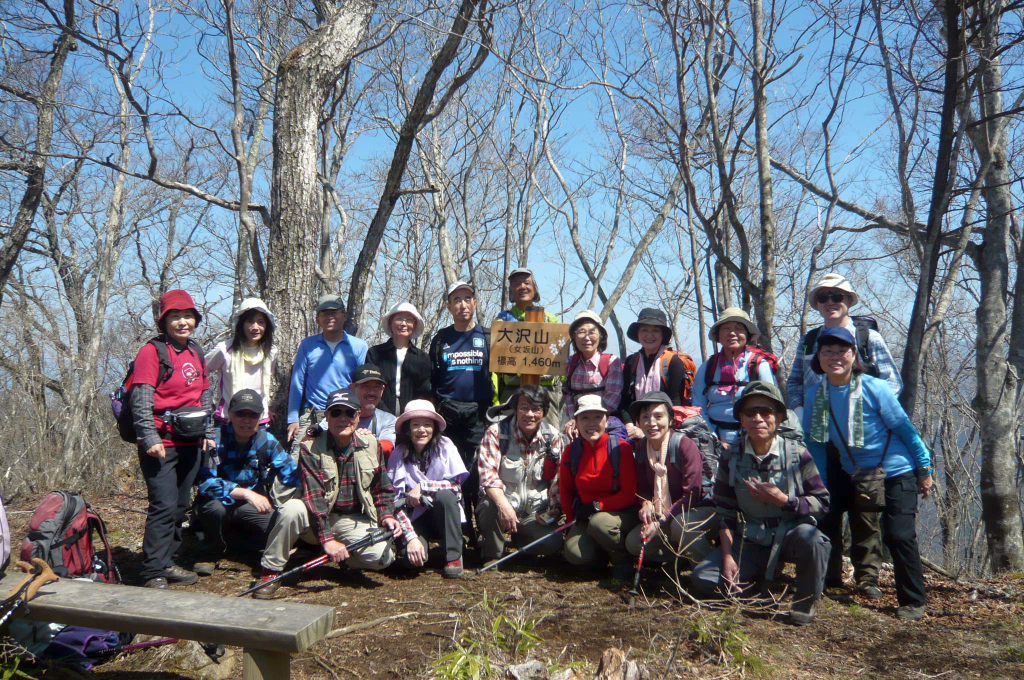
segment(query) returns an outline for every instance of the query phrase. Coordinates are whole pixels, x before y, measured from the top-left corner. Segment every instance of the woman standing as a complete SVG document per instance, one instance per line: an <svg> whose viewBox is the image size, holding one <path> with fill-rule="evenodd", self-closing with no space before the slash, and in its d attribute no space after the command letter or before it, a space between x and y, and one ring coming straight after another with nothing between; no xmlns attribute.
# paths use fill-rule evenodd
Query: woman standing
<svg viewBox="0 0 1024 680"><path fill-rule="evenodd" d="M278 350L273 340L276 323L273 315L262 300L255 298L247 298L232 315L233 335L231 339L219 343L207 359L207 372L219 372L219 402L214 415L218 422L224 423L229 420L224 411L234 395L242 389L252 389L260 395L264 406L259 423L264 427L269 421L270 387L277 360Z"/></svg>
<svg viewBox="0 0 1024 680"><path fill-rule="evenodd" d="M590 309L577 314L569 329L569 334L575 352L566 363L566 376L563 388L565 396L565 416L567 420L563 430L570 440L575 439L577 432L573 417L579 396L586 394L595 394L600 396L603 405L610 414L617 413L622 397L623 374L621 361L612 354L606 352L608 336L599 316ZM622 420L613 414L609 419L608 430L622 438L627 437Z"/></svg>
<svg viewBox="0 0 1024 680"><path fill-rule="evenodd" d="M143 545L144 558L142 572L146 587L166 589L169 582L191 584L198 580L197 574L176 565L173 561L181 543L181 525L191 501L191 489L201 462L201 449L214 446L215 433L210 417L212 401L202 350L192 336L202 317L189 294L183 290L171 290L161 297L158 324L160 335L140 348L134 363L131 403L137 437L140 466L147 485L149 503Z"/></svg>
<svg viewBox="0 0 1024 680"><path fill-rule="evenodd" d="M427 562L427 543L420 535L440 540L446 556L443 577L457 579L463 572L462 552L463 544L461 525L467 520L461 503L461 485L469 474L454 444L446 437L441 435L447 425L428 400L411 400L396 422L397 443L388 460L388 472L396 491L396 504L405 499L405 510L398 512L406 542L406 559L410 566L421 567Z"/></svg>
<svg viewBox="0 0 1024 680"><path fill-rule="evenodd" d="M862 509L871 512L873 508L857 508L866 489L864 483L855 481L861 472L881 468L879 476L884 475L884 507L881 511L882 538L893 557L896 590L899 606L897 617L904 620L920 620L925 613L926 599L923 571L916 534L917 495L928 497L933 483L930 453L886 381L865 374L856 353L856 338L846 327L824 328L817 337L817 350L810 366L816 373L823 374L827 380L807 391L804 398L803 424L809 448L819 468L826 471L825 478L832 498L830 510L822 522L822 529L834 544L829 573L841 573L842 545L842 513L849 512L853 545L850 558L856 563L872 543L880 550L872 537L860 535ZM878 586L867 575L858 574L858 586L872 597L867 588Z"/></svg>
<svg viewBox="0 0 1024 680"><path fill-rule="evenodd" d="M688 376L686 361L693 367L693 361L687 354L670 349L673 332L663 311L646 307L640 311L637 320L627 328L627 337L641 345L641 350L627 357L624 367L624 384L621 405L621 416L631 439L643 438L643 432L633 423L629 413L629 404L652 391L662 391L669 395L674 405L690 405L689 394L695 372L695 365Z"/></svg>
<svg viewBox="0 0 1024 680"><path fill-rule="evenodd" d="M738 308L726 308L708 333L711 340L721 345L721 350L706 361L698 369L693 392L693 405L701 407L703 416L711 429L727 448L739 439L741 427L734 412L734 405L749 382L758 381L775 383L774 373L763 351L750 345L759 338L759 332L745 311Z"/></svg>
<svg viewBox="0 0 1024 680"><path fill-rule="evenodd" d="M383 330L391 338L383 343L370 348L365 361L380 368L386 386L380 405L393 414L402 413L409 402L415 399L429 399L432 395L430 379L431 375L431 365L428 355L412 343L423 334L424 322L416 307L405 301L394 306L384 318L382 324Z"/></svg>

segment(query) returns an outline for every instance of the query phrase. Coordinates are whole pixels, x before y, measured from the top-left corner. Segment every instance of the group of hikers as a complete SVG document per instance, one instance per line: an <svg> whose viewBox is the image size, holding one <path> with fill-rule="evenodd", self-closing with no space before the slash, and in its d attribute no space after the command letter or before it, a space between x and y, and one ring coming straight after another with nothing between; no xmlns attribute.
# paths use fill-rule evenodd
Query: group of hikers
<svg viewBox="0 0 1024 680"><path fill-rule="evenodd" d="M484 564L494 564L511 547L589 567L629 580L636 556L689 571L693 590L700 597L763 595L787 562L796 564L791 623L810 624L825 588L844 588L844 515L848 515L855 588L868 598L882 598L878 579L884 543L893 558L899 619L918 620L925 614L926 596L915 525L918 496L928 496L933 481L930 453L896 398L902 386L889 349L870 319L849 316L859 297L846 278L830 272L813 285L808 300L824 321L799 340L783 395L777 384L778 361L755 345L760 331L741 308L723 309L708 333L719 350L700 366L672 346L673 330L662 310L643 308L626 333L641 349L623 361L607 351L608 331L593 311L579 312L569 326L570 352L564 375L541 377L539 385L489 371L490 331L476 320L476 289L464 280L450 285L445 298L453 323L435 332L425 351L417 346L425 326L420 312L407 301L393 307L381 322L387 341L373 347L346 331L347 311L340 295L323 295L314 309L320 333L303 339L296 353L288 392L286 433L280 440L268 431L271 379L278 357L273 313L260 299L246 299L232 315L232 336L206 355L192 337L203 317L188 292L173 289L160 298L159 335L138 351L130 400L148 498L142 577L148 587L188 584L214 572L231 536L243 536L254 553L263 550L256 598L272 598L294 550L314 551L355 569L424 568L430 543L439 543L445 578L462 575L464 546L477 549ZM521 322L541 297L532 271L518 268L508 278L511 307L498 319ZM175 562L195 484L202 556L190 571ZM388 539L348 550L356 541L383 528Z"/></svg>

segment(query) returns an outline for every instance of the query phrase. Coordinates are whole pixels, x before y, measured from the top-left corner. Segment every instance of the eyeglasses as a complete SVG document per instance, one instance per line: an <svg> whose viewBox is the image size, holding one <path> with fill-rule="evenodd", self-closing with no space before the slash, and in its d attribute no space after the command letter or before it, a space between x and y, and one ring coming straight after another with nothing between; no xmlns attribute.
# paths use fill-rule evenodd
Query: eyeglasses
<svg viewBox="0 0 1024 680"><path fill-rule="evenodd" d="M328 417L335 418L344 417L348 419L354 419L357 414L356 410L349 408L338 407L336 408L331 408L328 412Z"/></svg>
<svg viewBox="0 0 1024 680"><path fill-rule="evenodd" d="M577 329L575 332L575 337L579 338L592 337L600 337L600 332L595 328L590 329Z"/></svg>
<svg viewBox="0 0 1024 680"><path fill-rule="evenodd" d="M845 299L845 294L840 292L821 292L816 295L816 303L823 304L828 302L837 303L842 303Z"/></svg>
<svg viewBox="0 0 1024 680"><path fill-rule="evenodd" d="M756 416L761 416L761 418L767 420L769 416L773 416L776 412L773 408L765 406L751 406L743 409L741 414L749 418L753 418Z"/></svg>
<svg viewBox="0 0 1024 680"><path fill-rule="evenodd" d="M853 347L844 347L844 348L836 350L823 349L819 350L819 354L826 359L843 358L849 355Z"/></svg>

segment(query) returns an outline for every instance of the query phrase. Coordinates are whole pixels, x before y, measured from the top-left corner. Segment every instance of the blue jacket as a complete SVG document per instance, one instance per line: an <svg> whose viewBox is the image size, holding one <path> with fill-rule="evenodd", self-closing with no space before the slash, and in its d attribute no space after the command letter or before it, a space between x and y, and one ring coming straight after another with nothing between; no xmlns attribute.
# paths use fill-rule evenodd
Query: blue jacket
<svg viewBox="0 0 1024 680"><path fill-rule="evenodd" d="M853 460L860 469L876 467L880 464L885 468L887 478L903 475L918 468L928 468L931 464L931 455L916 429L894 395L886 381L862 374L864 425L864 447L851 446L848 453L844 442L848 441L849 385L836 388L826 380L807 390L804 396L804 407L802 421L807 446L824 478L827 470L826 442L811 442L814 399L819 389L829 389L832 408L841 431L837 433L834 422L829 421L829 435L839 451L842 468L849 474L855 472Z"/></svg>
<svg viewBox="0 0 1024 680"><path fill-rule="evenodd" d="M206 457L197 477L200 495L206 498L219 500L225 505L232 505L237 501L228 494L237 487L256 490L266 496L275 473L284 486L295 487L298 481L297 465L274 436L261 429L243 446L236 440L232 424L228 423L219 428L215 452ZM264 469L260 470L262 460Z"/></svg>
<svg viewBox="0 0 1024 680"><path fill-rule="evenodd" d="M705 390L705 384L719 381L722 361L717 361L715 373L709 380L705 378L710 362L710 358L697 369L692 390L692 405L701 407L703 416L709 427L722 441L731 444L737 441L741 432L738 421L733 412L733 404L741 396L745 386L737 386L733 392L724 395L719 393L717 385L710 384ZM757 380L775 383L775 378L768 361L762 359L757 366L759 374L750 377L748 369L753 352L745 350L737 368L735 380L739 382L752 382ZM735 429L719 427L712 420L736 425Z"/></svg>
<svg viewBox="0 0 1024 680"><path fill-rule="evenodd" d="M345 332L333 352L321 334L304 338L299 347L294 360L289 393L287 423L299 423L299 412L306 404L320 410L325 408L327 398L332 391L349 387L353 371L364 362L368 349L366 342Z"/></svg>

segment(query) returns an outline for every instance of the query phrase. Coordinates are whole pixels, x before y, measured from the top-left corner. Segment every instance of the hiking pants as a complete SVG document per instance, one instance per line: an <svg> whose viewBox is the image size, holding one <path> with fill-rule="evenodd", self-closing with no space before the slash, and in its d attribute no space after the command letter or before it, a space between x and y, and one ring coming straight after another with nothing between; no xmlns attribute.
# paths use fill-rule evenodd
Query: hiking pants
<svg viewBox="0 0 1024 680"><path fill-rule="evenodd" d="M498 508L497 504L488 497L482 497L476 507L477 527L479 531L481 555L484 560L488 561L500 558L503 554L506 542L505 535L500 526ZM517 523L516 532L511 534L511 544L517 548L539 539L558 528L557 524L546 526L534 522L534 516L530 515ZM528 550L527 554L540 556L553 555L561 550L563 538L560 534L555 534Z"/></svg>
<svg viewBox="0 0 1024 680"><path fill-rule="evenodd" d="M685 511L672 518L670 522L663 522L660 532L650 540L644 551L644 561L673 563L678 555L694 564L702 562L713 549L706 536L706 532L712 528L717 531L718 522L714 520L716 508L709 506L701 506ZM639 524L628 533L626 540L626 548L633 556L639 556L643 542L641 536L643 526ZM665 544L666 533L670 545Z"/></svg>
<svg viewBox="0 0 1024 680"><path fill-rule="evenodd" d="M626 536L640 522L636 507L618 511L607 512L603 511L595 513L586 520L580 519L569 530L565 540L564 553L566 560L572 564L582 566L603 566L608 559L613 565L631 563L631 558L625 547Z"/></svg>
<svg viewBox="0 0 1024 680"><path fill-rule="evenodd" d="M830 498L829 512L821 519L820 528L829 538L833 548L831 553L826 577L829 582L838 583L842 581L843 570L844 537L842 520L844 512L848 515L851 535L850 556L857 585L877 585L879 568L882 561L882 512L860 512L852 508L854 491L850 475L843 470L837 456L829 454L826 477Z"/></svg>
<svg viewBox="0 0 1024 680"><path fill-rule="evenodd" d="M241 530L247 543L247 550L250 546L256 550L262 550L266 542L267 533L270 527L273 512L260 513L250 504L243 500L236 500L232 505L226 505L219 499L199 497L196 502L197 513L205 536L205 547L212 557L220 557L226 551L225 529L231 528Z"/></svg>
<svg viewBox="0 0 1024 680"><path fill-rule="evenodd" d="M417 540L422 543L426 552L427 547L427 540L439 540L445 553L445 561L449 562L460 559L462 555L463 542L460 515L460 502L455 493L449 490L442 490L434 494L434 504L428 508L413 522L413 526L418 535Z"/></svg>
<svg viewBox="0 0 1024 680"><path fill-rule="evenodd" d="M882 514L882 527L883 539L893 558L895 586L898 601L901 606L922 606L926 604L926 596L922 562L916 534L917 484L916 476L912 472L900 476L887 478L885 483L886 506Z"/></svg>
<svg viewBox="0 0 1024 680"><path fill-rule="evenodd" d="M782 543L776 573L781 573L782 562L791 562L796 564L796 586L794 602L811 598L813 603L821 598L831 545L828 538L811 524L799 524L788 530ZM758 589L769 561L771 548L739 539L734 539L732 554L738 565L738 582L743 589L742 596L747 597L758 594ZM723 560L722 553L720 549L713 551L705 561L695 567L691 574L691 582L699 597L715 597L724 586L721 577Z"/></svg>
<svg viewBox="0 0 1024 680"><path fill-rule="evenodd" d="M298 422L299 426L290 445L289 452L293 460L297 463L299 458L300 448L301 442L309 428L319 423L324 418L324 412L307 405L300 410Z"/></svg>
<svg viewBox="0 0 1024 680"><path fill-rule="evenodd" d="M191 489L201 462L199 445L177 446L165 446L166 455L162 459L148 455L140 444L138 452L141 470L147 486L148 506L143 545L142 580L148 580L162 576L164 571L172 565L181 543L181 527L191 502Z"/></svg>
<svg viewBox="0 0 1024 680"><path fill-rule="evenodd" d="M477 462L477 448L489 424L486 418L487 403L466 402L449 399L441 399L438 410L447 423L444 433L455 445L466 468L470 474L462 484L462 495L468 520L473 514L479 493L479 472Z"/></svg>
<svg viewBox="0 0 1024 680"><path fill-rule="evenodd" d="M299 538L313 545L319 545L319 540L312 526L305 503L299 499L292 499L283 504L275 513L261 564L265 569L277 572L282 571L287 562L292 548ZM347 545L362 538L378 525L364 514L343 515L331 512L327 518L334 536L337 540ZM345 564L354 569L382 570L394 561L393 540L389 539L351 553Z"/></svg>

